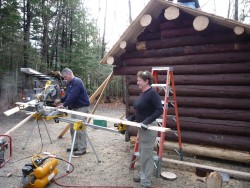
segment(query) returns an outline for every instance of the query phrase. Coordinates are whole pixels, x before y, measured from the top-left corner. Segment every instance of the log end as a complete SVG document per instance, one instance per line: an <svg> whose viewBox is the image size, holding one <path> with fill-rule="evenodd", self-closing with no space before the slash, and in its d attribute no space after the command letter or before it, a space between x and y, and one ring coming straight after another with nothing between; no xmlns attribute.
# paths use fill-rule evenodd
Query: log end
<svg viewBox="0 0 250 188"><path fill-rule="evenodd" d="M206 187L209 188L222 188L222 183L223 183L221 175L217 172L211 172L208 176L207 174L206 181Z"/></svg>
<svg viewBox="0 0 250 188"><path fill-rule="evenodd" d="M240 35L244 33L244 27L239 26L235 26L237 27L234 27L234 32L236 35Z"/></svg>
<svg viewBox="0 0 250 188"><path fill-rule="evenodd" d="M114 57L110 56L107 58L107 64L112 65L114 62Z"/></svg>
<svg viewBox="0 0 250 188"><path fill-rule="evenodd" d="M127 42L125 41L121 41L120 43L120 47L121 49L125 49L127 45Z"/></svg>
<svg viewBox="0 0 250 188"><path fill-rule="evenodd" d="M172 7L167 7L169 8L165 9L164 16L167 20L173 20L179 17L180 13L179 9L176 7L170 6Z"/></svg>
<svg viewBox="0 0 250 188"><path fill-rule="evenodd" d="M206 29L207 28L209 23L209 19L207 17L203 16L199 16L195 18L193 22L194 29L198 31L202 31Z"/></svg>
<svg viewBox="0 0 250 188"><path fill-rule="evenodd" d="M152 19L151 15L147 14L145 16L144 14L140 20L140 22L141 26L145 27L149 25L150 25L150 24L152 20Z"/></svg>

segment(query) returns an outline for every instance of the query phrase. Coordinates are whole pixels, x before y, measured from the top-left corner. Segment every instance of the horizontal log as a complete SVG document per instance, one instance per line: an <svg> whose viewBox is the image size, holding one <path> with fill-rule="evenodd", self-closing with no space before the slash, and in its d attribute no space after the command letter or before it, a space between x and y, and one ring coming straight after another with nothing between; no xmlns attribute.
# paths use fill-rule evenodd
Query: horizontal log
<svg viewBox="0 0 250 188"><path fill-rule="evenodd" d="M197 156L201 156L226 160L244 163L250 164L250 152L244 151L232 150L219 148L217 147L212 147L200 145L188 144L184 143L186 144L182 144L182 147L183 153L188 154L196 155ZM169 150L167 151L173 150L178 148L178 142L173 142L165 141L164 144L164 150Z"/></svg>
<svg viewBox="0 0 250 188"><path fill-rule="evenodd" d="M238 73L250 73L250 60L249 62L234 64L202 64L190 66L188 65L176 65L172 66L174 69L174 73L175 75L188 74L200 74L198 75L207 74L222 74L227 73L225 74ZM136 75L138 71L142 70L146 70L150 71L152 70L152 66L127 66L125 67L115 67L114 66L113 71L115 75ZM167 71L162 71L161 74L167 74Z"/></svg>
<svg viewBox="0 0 250 188"><path fill-rule="evenodd" d="M191 15L183 12L181 10L180 15L181 16L179 16L175 19L170 20L166 19L167 14L168 14L167 10L168 9L164 10L164 16L166 21L161 23L160 25L160 29L162 30L166 30L175 28L188 27L190 26L191 28L194 18L195 17Z"/></svg>
<svg viewBox="0 0 250 188"><path fill-rule="evenodd" d="M250 122L249 110L237 110L219 109L200 108L183 107L179 107L178 110L179 116L194 117L209 119L226 120L245 121ZM174 108L169 108L169 114L174 115Z"/></svg>
<svg viewBox="0 0 250 188"><path fill-rule="evenodd" d="M152 40L160 39L161 37L161 33L160 31L152 33L147 30L145 30L142 32L141 33L137 38L137 41Z"/></svg>
<svg viewBox="0 0 250 188"><path fill-rule="evenodd" d="M146 30L150 32L155 32L160 30L160 24L158 20L153 18L151 15L147 14L146 14L142 16L140 20L140 22L141 26L146 27Z"/></svg>
<svg viewBox="0 0 250 188"><path fill-rule="evenodd" d="M199 32L195 30L194 27L188 27L184 28L180 28L168 30L163 30L160 32L161 38L169 38L183 36L193 35L197 35L198 33ZM157 33L156 33L157 35L159 34Z"/></svg>
<svg viewBox="0 0 250 188"><path fill-rule="evenodd" d="M215 134L200 132L191 131L181 130L181 137L182 143L195 144L197 144L207 146L211 146L228 149L233 149L243 151L250 151L250 140L248 136L229 135L223 134ZM177 137L174 132L167 132L165 136L165 140L168 141L178 142ZM137 130L132 127L128 127L127 131L129 136L136 136L137 134Z"/></svg>
<svg viewBox="0 0 250 188"><path fill-rule="evenodd" d="M182 161L176 160L165 158L163 158L162 161L163 161L163 165L166 164L164 165L171 163L175 164L175 166L179 165L183 165L191 167L206 169L212 170L216 172L223 172L229 175L229 176L235 178L233 179L245 180L249 181L250 179L250 173L246 172L239 171L233 170L217 167L210 166L208 165L200 164L189 162Z"/></svg>
<svg viewBox="0 0 250 188"><path fill-rule="evenodd" d="M225 86L250 86L250 81L249 83L250 78L250 74L215 74L211 75L176 75L174 76L174 80L176 85L205 85L209 86L213 85L214 86L218 85ZM128 83L131 84L136 84L137 80L137 77L131 75L127 77L128 79ZM166 76L160 75L158 77L159 83L165 83L166 81Z"/></svg>
<svg viewBox="0 0 250 188"><path fill-rule="evenodd" d="M249 110L238 110L222 109L202 108L182 107L178 107L178 113L180 117L193 117L207 119L224 120L241 121L245 121L250 122ZM174 109L173 107L169 107L168 110L168 114L171 115L175 115ZM134 112L134 110L132 106L128 109L129 114L133 114Z"/></svg>
<svg viewBox="0 0 250 188"><path fill-rule="evenodd" d="M178 107L187 107L206 108L226 109L232 109L232 110L236 109L241 110L250 110L250 98L246 99L242 98L223 98L201 97L177 96L177 101ZM129 98L129 105L131 105L132 106L136 98L138 98L138 95L130 95ZM173 101L173 97L171 95L169 98L169 101ZM164 94L162 97L162 100L164 100Z"/></svg>
<svg viewBox="0 0 250 188"><path fill-rule="evenodd" d="M237 135L244 136L250 136L250 123L245 121L240 121L224 120L204 119L197 118L191 117L179 117L181 130L187 130L192 131L203 132L221 134ZM166 127L171 128L171 130L176 130L176 123L172 118L168 117L167 119L167 123Z"/></svg>
<svg viewBox="0 0 250 188"><path fill-rule="evenodd" d="M239 36L235 35L231 30L230 32L211 35L199 35L181 36L172 38L156 40L146 41L141 41L136 43L136 49L139 50L142 48L144 50L160 49L181 46L193 45L191 46L202 44L211 44L220 43L240 41L245 41L249 39L249 35L241 35Z"/></svg>
<svg viewBox="0 0 250 188"><path fill-rule="evenodd" d="M212 134L199 132L189 131L183 131L182 129L181 134L181 138L183 143L200 144L204 145L213 146L224 148L228 148L238 150L246 151L250 151L250 141L249 137L245 136L232 135L218 134ZM176 136L174 133L170 132L166 135L166 140L173 141L178 141Z"/></svg>
<svg viewBox="0 0 250 188"><path fill-rule="evenodd" d="M191 96L196 97L194 96L201 97L220 97L231 98L229 97L238 98L250 98L250 87L246 86L212 86L194 85L177 85L176 88L177 97L182 96ZM139 89L137 84L131 84L133 85L128 85L128 89L129 95L139 95L142 91ZM166 93L163 91L159 91L162 96Z"/></svg>
<svg viewBox="0 0 250 188"><path fill-rule="evenodd" d="M168 21L165 22L160 24L160 30L165 30L170 29L181 28L192 27L193 19L193 18L189 19L179 19Z"/></svg>
<svg viewBox="0 0 250 188"><path fill-rule="evenodd" d="M125 59L128 58L136 58L161 57L172 56L185 55L198 54L217 53L230 52L241 51L245 51L250 50L250 43L223 43L219 44L212 44L200 45L192 46L178 47L161 49L153 50L141 51L124 53L121 57Z"/></svg>
<svg viewBox="0 0 250 188"><path fill-rule="evenodd" d="M151 65L158 66L164 66L175 65L188 64L188 65L201 63L204 64L212 64L221 63L219 64L226 63L236 63L241 62L250 61L250 51L245 51L247 52L237 52L225 53L207 54L203 54L187 55L183 56L167 57L144 58L137 58L123 59L123 64L127 66L153 66Z"/></svg>
<svg viewBox="0 0 250 188"><path fill-rule="evenodd" d="M121 49L125 49L127 52L132 51L134 51L136 49L136 45L132 43L125 41L121 41L120 43L120 47Z"/></svg>

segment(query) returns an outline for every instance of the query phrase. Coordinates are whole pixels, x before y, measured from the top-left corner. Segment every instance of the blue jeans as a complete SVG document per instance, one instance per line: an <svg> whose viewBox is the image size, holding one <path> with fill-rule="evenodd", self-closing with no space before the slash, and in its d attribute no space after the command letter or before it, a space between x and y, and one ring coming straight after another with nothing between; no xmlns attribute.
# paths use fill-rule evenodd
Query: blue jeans
<svg viewBox="0 0 250 188"><path fill-rule="evenodd" d="M195 2L188 2L184 3L178 3L181 5L188 6L188 7L196 9L195 4Z"/></svg>

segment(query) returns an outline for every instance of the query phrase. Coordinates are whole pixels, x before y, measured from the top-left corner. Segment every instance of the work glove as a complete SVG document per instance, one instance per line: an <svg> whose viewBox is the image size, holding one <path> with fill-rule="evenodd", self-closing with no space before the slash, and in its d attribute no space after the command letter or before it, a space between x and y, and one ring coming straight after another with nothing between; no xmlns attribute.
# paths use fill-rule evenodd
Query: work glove
<svg viewBox="0 0 250 188"><path fill-rule="evenodd" d="M146 125L142 123L140 123L142 129L146 131L147 129L148 131L148 125Z"/></svg>

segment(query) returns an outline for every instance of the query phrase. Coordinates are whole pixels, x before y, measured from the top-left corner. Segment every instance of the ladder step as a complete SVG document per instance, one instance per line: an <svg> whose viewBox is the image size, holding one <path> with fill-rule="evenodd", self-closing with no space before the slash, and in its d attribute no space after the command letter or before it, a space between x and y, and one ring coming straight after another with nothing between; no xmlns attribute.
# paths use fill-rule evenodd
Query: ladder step
<svg viewBox="0 0 250 188"><path fill-rule="evenodd" d="M166 88L166 84L153 84L150 86L155 87L159 87Z"/></svg>
<svg viewBox="0 0 250 188"><path fill-rule="evenodd" d="M173 71L173 67L152 67L152 71L159 71L166 70Z"/></svg>
<svg viewBox="0 0 250 188"><path fill-rule="evenodd" d="M176 116L174 115L166 115L171 118L175 121L176 121ZM157 123L162 123L164 121L160 118L159 118L157 119L156 120Z"/></svg>

